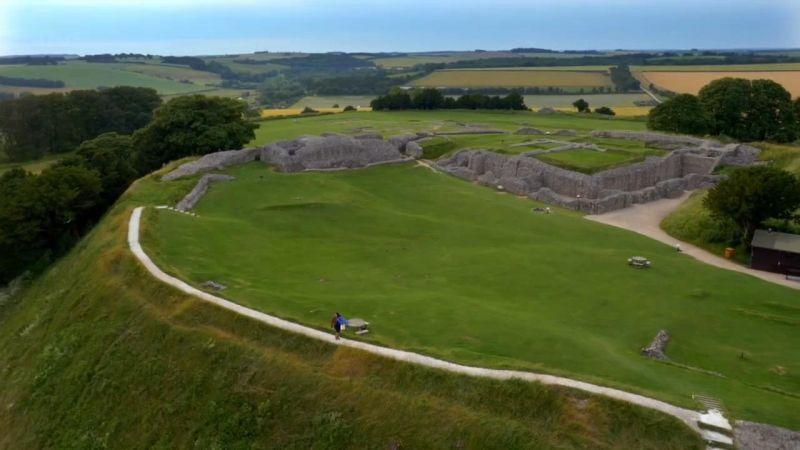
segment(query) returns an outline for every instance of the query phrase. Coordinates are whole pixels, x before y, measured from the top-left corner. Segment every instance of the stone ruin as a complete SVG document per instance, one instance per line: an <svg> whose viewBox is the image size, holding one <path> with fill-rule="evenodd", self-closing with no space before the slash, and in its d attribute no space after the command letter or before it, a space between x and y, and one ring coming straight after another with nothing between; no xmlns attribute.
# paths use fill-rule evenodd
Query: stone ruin
<svg viewBox="0 0 800 450"><path fill-rule="evenodd" d="M321 136L305 136L294 140L278 142L259 148L223 151L208 154L194 161L185 163L162 177L163 181L168 181L222 169L259 160L285 172L297 172L307 170L338 170L359 168L382 164L409 161L422 156L423 149L416 141L427 136L427 133L407 134L385 140L377 133L365 133L354 137L335 134L325 134ZM233 180L232 176L220 174L204 174L195 187L177 204L176 209L183 212L190 211L203 198L212 183Z"/></svg>
<svg viewBox="0 0 800 450"><path fill-rule="evenodd" d="M647 357L660 360L666 360L670 359L666 356L665 352L667 344L671 336L667 330L662 329L657 334L649 345L641 350L642 354Z"/></svg>
<svg viewBox="0 0 800 450"><path fill-rule="evenodd" d="M717 165L750 165L756 160L759 150L743 144L722 145L718 142L691 137L651 133L602 131L591 133L596 137L631 139L641 140L651 145L673 150L664 157L649 157L644 162L607 170L590 175L564 169L543 162L528 154L510 156L483 150L463 150L436 162L440 169L458 177L492 187L503 186L504 190L536 200L593 214L599 214L627 207L633 204L680 196L683 191L712 186L722 177L712 174Z"/></svg>
<svg viewBox="0 0 800 450"><path fill-rule="evenodd" d="M580 148L604 151L594 144L565 143L562 147L510 156L483 150L463 150L436 162L439 169L458 177L493 187L502 186L504 190L540 201L589 213L599 214L658 199L678 197L683 191L712 186L722 177L712 174L718 165L750 165L756 160L759 150L744 144L722 144L716 141L687 136L625 131L595 131L590 135L601 138L633 139L671 151L665 157L648 157L644 162L599 172L591 175L559 168L535 158L536 154ZM284 172L295 172L307 170L340 170L368 167L373 165L407 161L422 157L423 149L419 142L431 133L412 133L384 139L378 133L363 133L356 136L325 134L321 136L305 136L294 140L278 142L259 148L216 152L184 164L164 176L162 180L172 180L259 160ZM204 178L177 207L185 211L193 208L212 183L223 179L218 177ZM559 130L551 135L571 136L576 133L571 130ZM523 134L534 134L537 130L527 128Z"/></svg>
<svg viewBox="0 0 800 450"><path fill-rule="evenodd" d="M217 182L234 180L233 176L221 174L204 174L201 178L189 194L187 194L176 206L177 211L185 212L190 211L205 195L210 185Z"/></svg>
<svg viewBox="0 0 800 450"><path fill-rule="evenodd" d="M401 146L389 141L384 140L378 135L371 134L354 137L332 134L320 136L307 136L291 141L283 141L271 144L261 149L260 154L260 160L265 163L270 164L285 172L296 172L306 170L318 170L349 169L365 167L380 163L404 161L408 159L401 150Z"/></svg>
<svg viewBox="0 0 800 450"><path fill-rule="evenodd" d="M428 133L407 134L392 137L385 141L378 133L366 133L354 137L330 133L319 136L304 136L294 140L276 142L263 147L215 152L181 165L161 178L168 181L222 169L259 160L286 172L295 172L305 170L330 170L359 168L379 164L408 161L422 156L422 148L415 141L427 137Z"/></svg>

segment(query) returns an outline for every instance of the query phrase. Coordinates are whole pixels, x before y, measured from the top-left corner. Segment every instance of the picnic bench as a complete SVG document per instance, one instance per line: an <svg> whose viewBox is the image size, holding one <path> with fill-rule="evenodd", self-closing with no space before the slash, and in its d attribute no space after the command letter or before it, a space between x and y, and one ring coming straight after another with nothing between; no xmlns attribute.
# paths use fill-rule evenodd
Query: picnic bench
<svg viewBox="0 0 800 450"><path fill-rule="evenodd" d="M370 332L368 328L369 322L367 322L363 319L359 318L352 318L347 321L347 326L356 330L355 333L359 335L362 335Z"/></svg>
<svg viewBox="0 0 800 450"><path fill-rule="evenodd" d="M628 259L628 264L635 268L651 268L651 262L647 258L639 256L634 256Z"/></svg>

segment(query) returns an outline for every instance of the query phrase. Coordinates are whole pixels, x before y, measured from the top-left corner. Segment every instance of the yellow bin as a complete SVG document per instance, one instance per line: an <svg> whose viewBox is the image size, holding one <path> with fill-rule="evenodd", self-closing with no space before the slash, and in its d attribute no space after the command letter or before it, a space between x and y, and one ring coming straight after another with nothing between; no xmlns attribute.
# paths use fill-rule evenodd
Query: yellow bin
<svg viewBox="0 0 800 450"><path fill-rule="evenodd" d="M735 257L736 251L734 248L728 247L724 249L724 257L727 259L731 259Z"/></svg>

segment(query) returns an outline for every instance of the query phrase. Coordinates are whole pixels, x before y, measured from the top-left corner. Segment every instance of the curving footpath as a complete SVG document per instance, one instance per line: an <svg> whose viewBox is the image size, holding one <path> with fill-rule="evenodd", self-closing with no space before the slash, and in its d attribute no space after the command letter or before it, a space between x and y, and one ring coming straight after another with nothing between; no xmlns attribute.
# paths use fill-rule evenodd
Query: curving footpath
<svg viewBox="0 0 800 450"><path fill-rule="evenodd" d="M567 387L605 396L661 412L676 417L707 439L707 431L699 428L700 412L675 406L659 400L628 392L562 377L523 371L482 368L463 365L411 352L398 350L344 338L334 341L332 334L275 317L240 305L200 290L177 278L170 276L159 268L144 251L139 241L140 222L144 207L136 207L130 218L128 232L128 244L134 255L155 278L183 292L218 306L274 327L314 339L361 350L395 360L402 361L465 375L502 380L517 379Z"/></svg>
<svg viewBox="0 0 800 450"><path fill-rule="evenodd" d="M694 245L677 239L671 236L660 227L661 221L678 208L691 195L691 191L687 191L678 198L663 199L641 204L635 204L626 208L598 215L590 215L584 216L586 219L635 232L674 247L676 244L680 244L682 252L704 263L724 269L743 273L776 284L795 289L800 289L800 282L789 280L784 275L752 269L711 253Z"/></svg>

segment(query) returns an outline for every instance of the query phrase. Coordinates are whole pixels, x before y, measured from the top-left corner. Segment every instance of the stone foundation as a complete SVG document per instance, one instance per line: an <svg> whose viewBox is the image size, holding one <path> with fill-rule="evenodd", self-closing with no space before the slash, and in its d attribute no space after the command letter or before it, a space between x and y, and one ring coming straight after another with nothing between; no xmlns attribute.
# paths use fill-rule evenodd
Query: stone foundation
<svg viewBox="0 0 800 450"><path fill-rule="evenodd" d="M640 140L654 146L679 147L663 157L649 157L643 162L600 172L590 175L564 169L548 164L533 157L540 153L568 150L571 144L556 149L528 152L514 157L483 150L463 150L438 162L439 168L458 177L493 187L502 186L504 190L540 201L593 214L599 214L627 207L633 204L680 196L683 191L711 187L721 179L712 173L718 165L750 165L757 159L759 149L743 144L721 144L715 141L686 136L620 131L596 131L591 134L596 137Z"/></svg>

